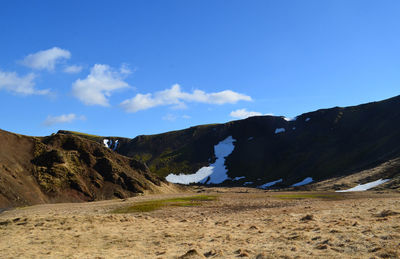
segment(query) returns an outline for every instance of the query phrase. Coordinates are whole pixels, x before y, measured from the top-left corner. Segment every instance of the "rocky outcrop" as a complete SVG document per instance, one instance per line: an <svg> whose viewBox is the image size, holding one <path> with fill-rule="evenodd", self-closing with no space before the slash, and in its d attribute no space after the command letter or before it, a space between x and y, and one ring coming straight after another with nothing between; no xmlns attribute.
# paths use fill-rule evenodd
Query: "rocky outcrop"
<svg viewBox="0 0 400 259"><path fill-rule="evenodd" d="M168 184L161 178L152 174L146 165L132 158L122 156L96 142L70 134L55 134L51 136L42 138L29 137L2 131L0 131L0 140L2 144L0 148L0 207L52 202L77 201L90 201L116 198L124 198L147 192L161 192L163 187Z"/></svg>

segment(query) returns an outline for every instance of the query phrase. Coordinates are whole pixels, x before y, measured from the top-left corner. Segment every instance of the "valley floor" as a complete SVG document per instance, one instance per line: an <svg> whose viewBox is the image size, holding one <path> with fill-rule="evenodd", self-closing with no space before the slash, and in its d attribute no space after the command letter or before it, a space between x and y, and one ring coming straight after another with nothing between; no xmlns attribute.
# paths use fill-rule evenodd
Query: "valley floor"
<svg viewBox="0 0 400 259"><path fill-rule="evenodd" d="M248 188L209 188L195 187L193 193L143 196L128 199L86 203L40 205L9 210L0 213L0 258L233 258L237 257L266 258L400 258L400 193L365 192L355 193L329 193L269 192ZM182 207L167 207L156 211L125 214L117 214L110 212L116 208L128 206L140 201L195 195L199 194L216 195L218 200L202 202L202 206Z"/></svg>

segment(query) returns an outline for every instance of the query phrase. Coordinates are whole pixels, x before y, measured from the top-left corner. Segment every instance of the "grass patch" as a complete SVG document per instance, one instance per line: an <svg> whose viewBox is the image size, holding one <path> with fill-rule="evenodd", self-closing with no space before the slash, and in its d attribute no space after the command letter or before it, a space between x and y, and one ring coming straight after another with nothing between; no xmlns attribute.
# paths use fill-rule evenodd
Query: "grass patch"
<svg viewBox="0 0 400 259"><path fill-rule="evenodd" d="M164 207L188 207L201 206L203 202L216 200L217 198L216 196L208 195L197 195L199 196L183 197L173 198L169 199L165 199L146 201L136 203L133 205L126 207L119 208L112 211L114 213L127 213L144 212L148 212L160 209Z"/></svg>
<svg viewBox="0 0 400 259"><path fill-rule="evenodd" d="M330 194L312 193L306 193L308 194L302 193L295 193L293 194L288 194L276 195L275 197L283 199L324 199L335 200L343 198L343 195L337 194Z"/></svg>

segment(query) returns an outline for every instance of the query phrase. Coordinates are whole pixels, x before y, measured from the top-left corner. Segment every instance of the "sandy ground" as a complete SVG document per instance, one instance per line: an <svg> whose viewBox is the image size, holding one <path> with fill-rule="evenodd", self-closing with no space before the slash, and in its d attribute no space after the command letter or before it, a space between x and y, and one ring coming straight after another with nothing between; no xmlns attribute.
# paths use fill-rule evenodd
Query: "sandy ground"
<svg viewBox="0 0 400 259"><path fill-rule="evenodd" d="M400 213L400 193L385 193L367 192L352 194L340 194L342 199L287 199L276 197L283 193L241 188L215 188L196 191L208 194L212 193L218 195L218 200L205 202L201 207L171 207L151 212L127 214L112 214L112 209L131 204L137 201L189 195L194 194L170 195L155 195L131 198L127 200L117 200L87 203L41 205L21 208L0 212L0 258L233 258L237 257L262 258L400 258Z"/></svg>

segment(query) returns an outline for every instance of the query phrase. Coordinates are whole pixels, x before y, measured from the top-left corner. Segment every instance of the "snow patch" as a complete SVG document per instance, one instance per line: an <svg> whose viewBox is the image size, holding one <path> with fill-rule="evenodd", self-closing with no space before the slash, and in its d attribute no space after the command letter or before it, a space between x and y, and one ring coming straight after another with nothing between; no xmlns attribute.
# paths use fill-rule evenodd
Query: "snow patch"
<svg viewBox="0 0 400 259"><path fill-rule="evenodd" d="M235 181L245 178L245 176L240 176L242 177L236 177L231 180Z"/></svg>
<svg viewBox="0 0 400 259"><path fill-rule="evenodd" d="M279 183L283 181L282 177L281 179L274 181L266 183L262 185L258 186L258 188L265 189L276 184L277 183Z"/></svg>
<svg viewBox="0 0 400 259"><path fill-rule="evenodd" d="M296 127L293 127L292 130L296 130Z"/></svg>
<svg viewBox="0 0 400 259"><path fill-rule="evenodd" d="M253 184L253 182L246 182L242 185L249 185Z"/></svg>
<svg viewBox="0 0 400 259"><path fill-rule="evenodd" d="M107 139L103 139L103 143L105 147L112 149L114 151L115 151L118 145L118 140L115 140L114 144L113 141L114 140Z"/></svg>
<svg viewBox="0 0 400 259"><path fill-rule="evenodd" d="M111 142L109 139L103 139L103 144L104 142L105 147L110 148Z"/></svg>
<svg viewBox="0 0 400 259"><path fill-rule="evenodd" d="M297 117L292 118L286 117L284 117L284 120L289 121L296 121L297 119Z"/></svg>
<svg viewBox="0 0 400 259"><path fill-rule="evenodd" d="M310 118L309 117L305 119L306 122L310 121Z"/></svg>
<svg viewBox="0 0 400 259"><path fill-rule="evenodd" d="M285 132L285 128L276 128L275 133L276 134L283 132Z"/></svg>
<svg viewBox="0 0 400 259"><path fill-rule="evenodd" d="M173 183L187 184L194 183L198 182L206 184L218 184L230 178L227 175L227 170L225 167L225 158L231 154L234 149L233 141L237 141L230 136L216 145L215 144L214 149L215 155L217 158L215 162L209 166L200 168L195 174L188 175L182 174L177 175L172 173L167 176L166 180Z"/></svg>
<svg viewBox="0 0 400 259"><path fill-rule="evenodd" d="M249 141L253 139L253 137L249 137L248 140Z"/></svg>
<svg viewBox="0 0 400 259"><path fill-rule="evenodd" d="M350 192L365 191L387 182L391 180L389 179L380 179L378 180L364 184L360 184L352 188L345 190L341 190L335 192Z"/></svg>
<svg viewBox="0 0 400 259"><path fill-rule="evenodd" d="M114 145L112 149L114 151L115 151L118 145L119 140L115 140Z"/></svg>
<svg viewBox="0 0 400 259"><path fill-rule="evenodd" d="M313 180L311 177L308 177L306 178L302 181L292 185L292 187L300 186L308 184L314 181Z"/></svg>
<svg viewBox="0 0 400 259"><path fill-rule="evenodd" d="M176 175L174 174L169 174L165 179L169 182L183 184L187 184L199 182L205 178L206 178L212 174L213 172L214 167L210 166L208 167L203 167L200 169L194 174L187 175L183 174Z"/></svg>

